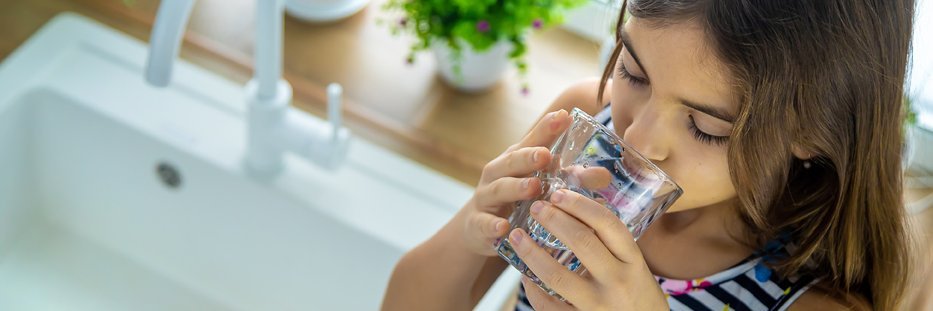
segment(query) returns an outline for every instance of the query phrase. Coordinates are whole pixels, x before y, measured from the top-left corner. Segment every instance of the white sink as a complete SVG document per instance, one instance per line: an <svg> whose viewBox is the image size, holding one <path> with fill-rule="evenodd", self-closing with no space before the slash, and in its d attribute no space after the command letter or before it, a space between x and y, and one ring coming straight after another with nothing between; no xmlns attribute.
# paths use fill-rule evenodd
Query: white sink
<svg viewBox="0 0 933 311"><path fill-rule="evenodd" d="M178 63L171 87L163 89L149 87L143 80L145 44L78 15L66 14L56 17L0 65L0 310L378 310L392 267L401 255L438 230L470 196L471 188L363 140L352 141L346 164L333 172L288 156L284 174L269 184L248 179L241 165L245 143L243 88L185 62ZM476 309L499 310L518 281L518 273L509 268ZM174 189L163 177L177 173L180 181Z"/></svg>

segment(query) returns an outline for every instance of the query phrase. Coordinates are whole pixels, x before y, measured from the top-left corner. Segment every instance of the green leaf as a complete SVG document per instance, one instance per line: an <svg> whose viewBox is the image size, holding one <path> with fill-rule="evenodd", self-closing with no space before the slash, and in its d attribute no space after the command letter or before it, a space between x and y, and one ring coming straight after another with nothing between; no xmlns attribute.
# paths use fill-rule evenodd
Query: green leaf
<svg viewBox="0 0 933 311"><path fill-rule="evenodd" d="M395 22L401 18L388 18L386 23L393 33L407 32L416 36L416 43L411 46L412 53L429 49L433 42L447 42L455 54L454 58L460 58L461 40L477 51L486 51L500 40L508 40L514 45L509 54L523 81L527 68L524 57L527 52L525 34L530 31L536 21L540 21L543 27L557 25L563 21L563 15L567 10L585 3L589 0L390 0L381 7L385 12L403 15L407 20L405 26ZM489 23L488 31L481 31L477 26L482 20ZM455 71L459 71L459 65L455 65Z"/></svg>

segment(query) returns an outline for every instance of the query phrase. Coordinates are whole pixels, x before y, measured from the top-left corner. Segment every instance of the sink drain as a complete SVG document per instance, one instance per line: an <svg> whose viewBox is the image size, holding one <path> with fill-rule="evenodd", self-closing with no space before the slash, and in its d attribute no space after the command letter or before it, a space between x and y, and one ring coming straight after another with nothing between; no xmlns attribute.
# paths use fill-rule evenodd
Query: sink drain
<svg viewBox="0 0 933 311"><path fill-rule="evenodd" d="M180 173L177 168L173 165L163 162L159 162L156 167L156 171L157 175L163 184L167 187L171 189L177 189L180 185L182 180Z"/></svg>

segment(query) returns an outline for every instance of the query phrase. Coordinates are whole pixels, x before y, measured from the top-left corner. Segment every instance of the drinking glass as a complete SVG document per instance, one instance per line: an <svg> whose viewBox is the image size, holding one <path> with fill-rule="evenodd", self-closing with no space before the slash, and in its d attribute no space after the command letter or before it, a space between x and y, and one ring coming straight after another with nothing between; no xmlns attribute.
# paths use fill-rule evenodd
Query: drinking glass
<svg viewBox="0 0 933 311"><path fill-rule="evenodd" d="M518 227L529 233L532 239L569 270L583 275L586 269L569 248L531 217L529 209L533 202L540 200L549 200L551 194L560 189L565 189L576 192L601 204L610 210L625 224L636 240L653 221L670 207L683 191L667 174L628 145L611 130L581 110L575 109L571 112L572 120L571 125L555 142L551 148L552 160L548 166L534 174L542 183L542 194L532 200L520 201L509 218L510 232ZM549 294L564 299L542 283L517 255L507 238L502 238L495 244L498 254Z"/></svg>

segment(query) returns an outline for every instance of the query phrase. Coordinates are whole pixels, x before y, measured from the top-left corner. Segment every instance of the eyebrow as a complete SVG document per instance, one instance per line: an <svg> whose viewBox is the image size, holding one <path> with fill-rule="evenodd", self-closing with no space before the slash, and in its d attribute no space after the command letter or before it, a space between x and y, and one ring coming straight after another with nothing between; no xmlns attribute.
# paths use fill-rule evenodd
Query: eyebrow
<svg viewBox="0 0 933 311"><path fill-rule="evenodd" d="M646 79L650 80L649 76L636 53L631 43L631 40L628 34L623 27L619 31L619 35L624 47L633 58L639 67L645 74Z"/></svg>
<svg viewBox="0 0 933 311"><path fill-rule="evenodd" d="M726 110L710 105L696 103L686 100L681 100L681 103L686 106L716 118L730 123L734 123L736 117ZM641 70L645 73L646 79L651 80L648 77L647 71L640 61L640 60L632 46L630 37L623 27L619 31L619 35L624 47L632 57Z"/></svg>
<svg viewBox="0 0 933 311"><path fill-rule="evenodd" d="M730 123L734 123L736 117L727 111L727 110L709 105L701 104L685 100L681 100L681 103L686 106L716 118Z"/></svg>

